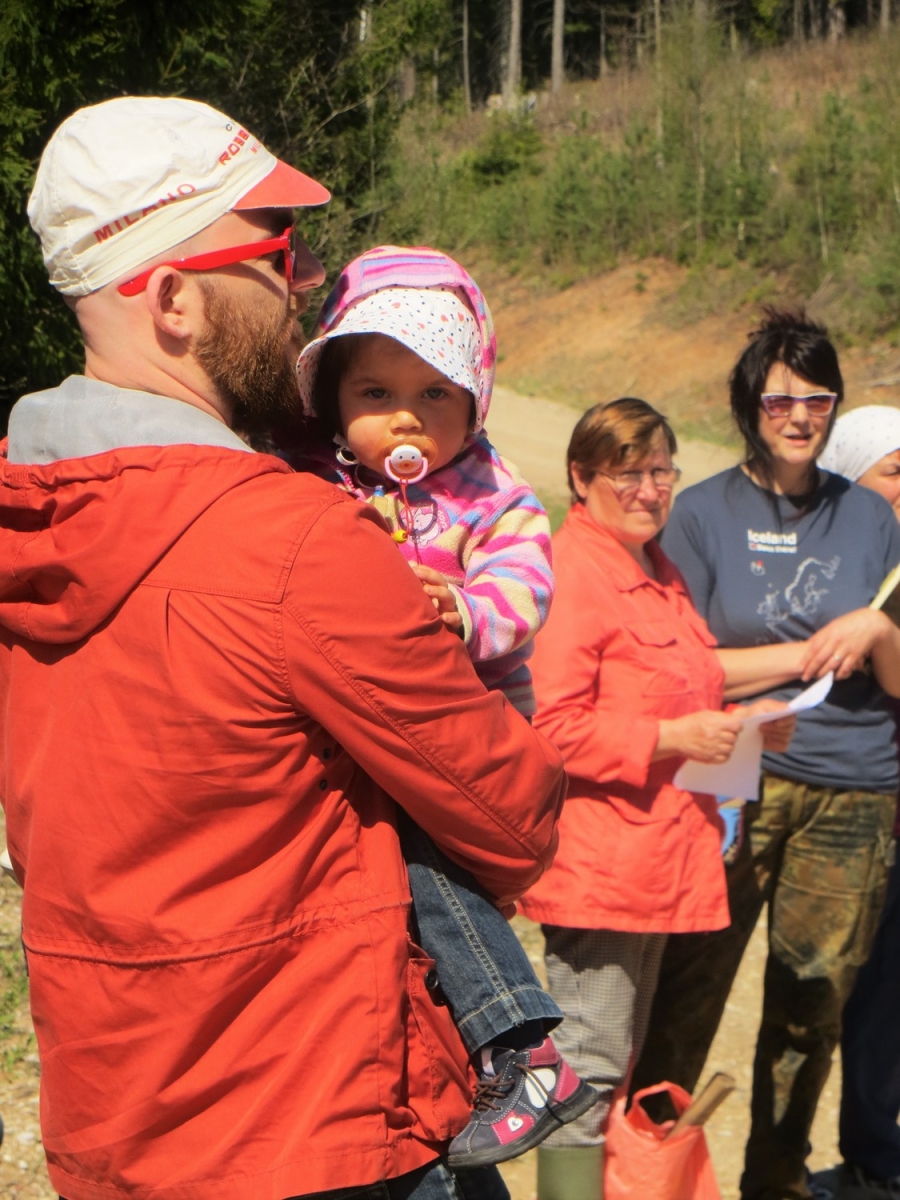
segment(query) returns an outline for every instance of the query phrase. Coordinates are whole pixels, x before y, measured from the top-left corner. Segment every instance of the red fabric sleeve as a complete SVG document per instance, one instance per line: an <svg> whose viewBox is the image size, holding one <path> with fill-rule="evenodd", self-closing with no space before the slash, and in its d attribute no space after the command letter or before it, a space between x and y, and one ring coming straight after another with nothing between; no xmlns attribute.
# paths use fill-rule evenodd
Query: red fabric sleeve
<svg viewBox="0 0 900 1200"><path fill-rule="evenodd" d="M284 649L288 682L298 706L322 724L370 776L394 798L452 859L467 869L502 903L515 898L540 876L556 852L556 826L566 781L558 752L497 693L488 693L477 679L462 643L439 621L432 606L371 508L338 502L316 520L304 536L287 580L284 601Z"/></svg>

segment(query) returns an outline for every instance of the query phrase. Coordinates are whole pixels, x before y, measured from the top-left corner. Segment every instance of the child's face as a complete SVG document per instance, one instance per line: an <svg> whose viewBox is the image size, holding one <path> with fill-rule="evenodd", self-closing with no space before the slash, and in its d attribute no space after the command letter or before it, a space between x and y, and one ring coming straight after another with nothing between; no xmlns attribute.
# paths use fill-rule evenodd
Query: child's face
<svg viewBox="0 0 900 1200"><path fill-rule="evenodd" d="M451 381L402 344L385 335L375 334L365 338L342 376L338 388L339 413L345 438L358 460L372 470L384 475L384 456L378 454L386 442L414 435L428 435L437 445L437 455L428 470L434 471L451 461L461 449L469 432L472 401L469 392Z"/></svg>

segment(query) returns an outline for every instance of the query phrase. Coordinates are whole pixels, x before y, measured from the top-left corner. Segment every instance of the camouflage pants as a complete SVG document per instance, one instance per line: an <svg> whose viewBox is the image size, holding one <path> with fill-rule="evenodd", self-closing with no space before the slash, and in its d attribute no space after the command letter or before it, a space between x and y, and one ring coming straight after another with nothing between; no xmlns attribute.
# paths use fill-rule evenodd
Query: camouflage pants
<svg viewBox="0 0 900 1200"><path fill-rule="evenodd" d="M741 1200L807 1200L804 1164L812 1121L840 1034L840 1015L858 969L868 955L882 906L893 847L892 831L896 796L825 789L766 775L760 803L747 805L745 841L728 875L731 927L711 934L670 935L664 956L644 1051L633 1076L632 1090L668 1079L693 1091L702 1071L745 948L765 904L769 906L769 950L765 973L763 1011L754 1066L750 1133L741 1185Z"/></svg>

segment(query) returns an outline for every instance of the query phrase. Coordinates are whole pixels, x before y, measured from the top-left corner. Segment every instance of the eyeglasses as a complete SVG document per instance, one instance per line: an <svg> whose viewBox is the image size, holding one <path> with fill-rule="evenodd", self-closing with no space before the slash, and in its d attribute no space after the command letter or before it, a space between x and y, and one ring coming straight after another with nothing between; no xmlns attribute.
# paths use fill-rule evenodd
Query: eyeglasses
<svg viewBox="0 0 900 1200"><path fill-rule="evenodd" d="M780 393L766 393L761 395L760 402L768 415L773 418L786 418L791 415L795 404L800 403L805 405L808 415L812 417L821 417L829 415L833 410L838 398L836 394L831 392L817 392L802 396Z"/></svg>
<svg viewBox="0 0 900 1200"><path fill-rule="evenodd" d="M288 227L282 235L242 245L215 250L164 263L159 263L118 287L118 292L125 296L133 296L144 290L153 272L162 266L188 270L204 271L268 255L277 252L283 252L285 277L289 287L293 282L296 253L296 236L293 227Z"/></svg>
<svg viewBox="0 0 900 1200"><path fill-rule="evenodd" d="M603 472L598 472L611 482L617 492L621 495L639 490L645 478L649 477L655 488L659 491L668 491L678 482L682 473L680 469L674 466L667 468L658 467L646 470L626 470L614 475Z"/></svg>

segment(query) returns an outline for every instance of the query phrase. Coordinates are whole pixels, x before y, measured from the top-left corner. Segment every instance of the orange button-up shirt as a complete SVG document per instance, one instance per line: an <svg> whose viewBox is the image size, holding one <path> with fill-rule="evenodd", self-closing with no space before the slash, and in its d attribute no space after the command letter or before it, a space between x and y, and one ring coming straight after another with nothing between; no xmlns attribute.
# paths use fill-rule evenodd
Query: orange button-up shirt
<svg viewBox="0 0 900 1200"><path fill-rule="evenodd" d="M530 918L559 926L646 932L702 931L725 927L729 921L724 872L720 851L720 825L714 798L685 792L671 782L683 759L672 758L651 762L658 738L659 720L722 706L724 677L709 629L694 609L681 576L654 541L646 546L657 578L650 578L610 532L598 525L581 505L574 505L553 542L556 595L547 625L538 637L532 662L538 707L534 725L561 749L571 781L560 825L560 847L553 866L523 900L522 908Z"/></svg>

